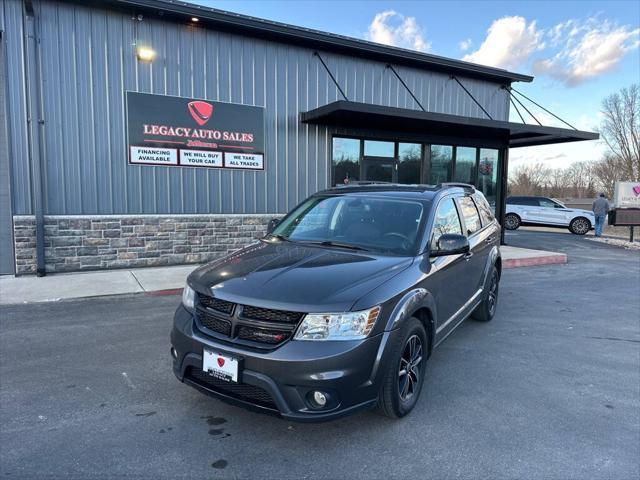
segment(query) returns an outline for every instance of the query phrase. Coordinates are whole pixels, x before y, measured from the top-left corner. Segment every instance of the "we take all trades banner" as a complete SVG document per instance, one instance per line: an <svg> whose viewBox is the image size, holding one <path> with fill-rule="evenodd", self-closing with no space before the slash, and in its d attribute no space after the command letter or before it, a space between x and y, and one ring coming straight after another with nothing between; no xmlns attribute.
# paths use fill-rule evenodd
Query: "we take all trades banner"
<svg viewBox="0 0 640 480"><path fill-rule="evenodd" d="M252 106L179 97L134 92L128 91L126 95L127 143L130 164L181 167L227 168L249 170L264 170L264 108Z"/></svg>

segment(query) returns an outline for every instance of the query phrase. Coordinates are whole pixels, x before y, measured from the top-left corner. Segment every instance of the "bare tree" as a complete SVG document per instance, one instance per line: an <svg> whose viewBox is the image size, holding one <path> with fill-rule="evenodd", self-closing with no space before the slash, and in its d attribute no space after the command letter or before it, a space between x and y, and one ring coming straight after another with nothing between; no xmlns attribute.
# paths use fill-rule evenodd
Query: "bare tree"
<svg viewBox="0 0 640 480"><path fill-rule="evenodd" d="M599 132L611 151L611 155L620 159L622 168L618 180L624 180L640 181L640 86L633 83L630 87L621 89L619 93L615 93L605 98L602 104L602 112L604 116Z"/></svg>
<svg viewBox="0 0 640 480"><path fill-rule="evenodd" d="M603 159L593 162L591 166L591 174L597 190L605 193L609 199L613 197L615 182L623 179L622 173L624 170L624 165L621 158L608 152Z"/></svg>
<svg viewBox="0 0 640 480"><path fill-rule="evenodd" d="M540 163L528 165L521 165L515 169L510 176L509 181L509 192L513 195L540 195L547 183L549 173L549 169L545 167Z"/></svg>

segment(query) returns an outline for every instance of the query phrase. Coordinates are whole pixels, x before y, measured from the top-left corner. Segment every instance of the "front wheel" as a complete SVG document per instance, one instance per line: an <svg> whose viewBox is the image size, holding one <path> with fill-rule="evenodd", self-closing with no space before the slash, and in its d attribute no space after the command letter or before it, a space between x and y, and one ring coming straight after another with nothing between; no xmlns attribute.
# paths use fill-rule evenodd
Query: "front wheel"
<svg viewBox="0 0 640 480"><path fill-rule="evenodd" d="M591 224L589 220L583 217L579 217L574 219L570 222L569 229L573 234L580 235L584 235L589 232L591 228Z"/></svg>
<svg viewBox="0 0 640 480"><path fill-rule="evenodd" d="M514 230L518 229L521 223L521 221L517 214L510 213L505 216L504 223L505 221L505 225L504 225L507 230Z"/></svg>
<svg viewBox="0 0 640 480"><path fill-rule="evenodd" d="M378 409L380 413L391 418L400 418L410 413L416 404L421 392L424 380L428 349L426 330L418 318L412 317L407 322L391 354L391 360L388 365L378 399Z"/></svg>
<svg viewBox="0 0 640 480"><path fill-rule="evenodd" d="M483 300L474 311L472 314L472 318L479 321L488 322L494 317L497 307L499 288L499 274L497 269L494 265L489 275L489 278L487 290Z"/></svg>

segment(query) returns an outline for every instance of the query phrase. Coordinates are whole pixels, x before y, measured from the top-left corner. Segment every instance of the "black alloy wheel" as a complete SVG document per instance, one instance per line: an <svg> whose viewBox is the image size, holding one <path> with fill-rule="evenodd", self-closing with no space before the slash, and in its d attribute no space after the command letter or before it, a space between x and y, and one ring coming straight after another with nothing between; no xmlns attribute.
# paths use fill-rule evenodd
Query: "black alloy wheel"
<svg viewBox="0 0 640 480"><path fill-rule="evenodd" d="M378 412L390 418L401 418L411 412L419 399L424 382L428 353L428 337L423 323L417 318L411 316L405 323L388 347L390 351L384 357L389 360L385 362L386 366L378 399Z"/></svg>
<svg viewBox="0 0 640 480"><path fill-rule="evenodd" d="M416 393L420 383L421 377L421 364L424 350L421 339L415 334L409 338L405 344L402 355L400 359L400 363L398 375L398 391L401 400L405 402L411 398Z"/></svg>

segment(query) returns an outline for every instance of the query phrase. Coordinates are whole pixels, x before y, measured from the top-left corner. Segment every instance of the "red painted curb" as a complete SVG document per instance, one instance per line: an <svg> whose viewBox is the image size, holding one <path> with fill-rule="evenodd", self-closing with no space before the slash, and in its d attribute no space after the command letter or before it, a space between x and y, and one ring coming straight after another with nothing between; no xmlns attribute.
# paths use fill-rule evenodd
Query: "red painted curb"
<svg viewBox="0 0 640 480"><path fill-rule="evenodd" d="M154 296L177 295L182 294L183 289L182 288L179 288L175 289L171 289L152 291L145 292L146 295L153 296Z"/></svg>
<svg viewBox="0 0 640 480"><path fill-rule="evenodd" d="M554 255L515 259L511 259L503 260L503 268L511 268L546 265L557 264L567 264L568 259L566 254L556 254Z"/></svg>

